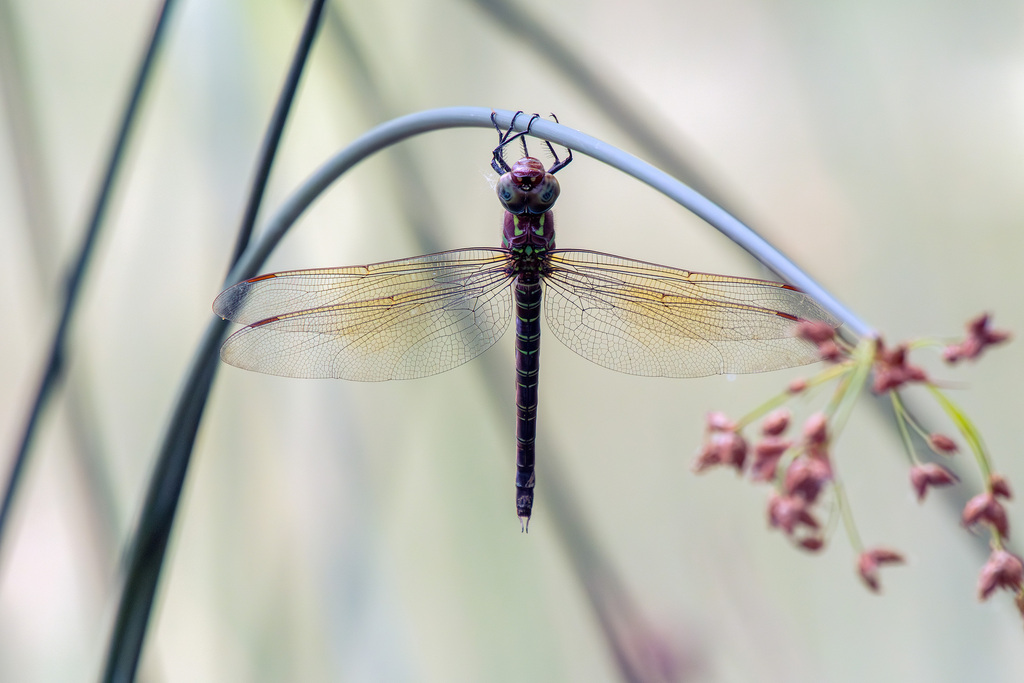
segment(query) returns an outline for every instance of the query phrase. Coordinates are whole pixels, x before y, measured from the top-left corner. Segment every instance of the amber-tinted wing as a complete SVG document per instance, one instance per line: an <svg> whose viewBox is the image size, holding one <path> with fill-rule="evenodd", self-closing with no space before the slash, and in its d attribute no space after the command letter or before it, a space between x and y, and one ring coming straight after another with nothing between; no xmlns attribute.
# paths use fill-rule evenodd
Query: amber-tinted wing
<svg viewBox="0 0 1024 683"><path fill-rule="evenodd" d="M551 272L544 277L546 318L554 334L572 350L599 365L625 373L648 376L695 377L717 374L763 372L819 361L814 345L792 335L798 320L824 321L836 327L836 320L802 292L776 282L692 272L590 251L556 249L550 257Z"/></svg>
<svg viewBox="0 0 1024 683"><path fill-rule="evenodd" d="M492 346L504 332L512 315L508 252L498 249L464 249L357 267L289 271L255 277L225 290L214 302L214 311L221 317L247 325L226 340L220 352L223 361L242 368L275 375L308 378L336 378L366 381L416 378L443 372L468 361Z"/></svg>

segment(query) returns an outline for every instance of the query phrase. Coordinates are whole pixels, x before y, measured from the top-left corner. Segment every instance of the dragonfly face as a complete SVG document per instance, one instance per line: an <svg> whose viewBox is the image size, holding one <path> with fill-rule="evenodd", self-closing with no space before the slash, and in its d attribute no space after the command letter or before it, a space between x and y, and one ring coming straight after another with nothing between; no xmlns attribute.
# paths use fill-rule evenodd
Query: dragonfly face
<svg viewBox="0 0 1024 683"><path fill-rule="evenodd" d="M526 214L541 214L551 210L560 192L559 183L554 175L546 171L543 165L538 159L527 156L516 162L508 173L503 174L499 179L496 189L499 200L506 211L515 215Z"/></svg>
<svg viewBox="0 0 1024 683"><path fill-rule="evenodd" d="M796 323L805 320L838 323L805 294L783 283L693 272L586 250L556 249L551 209L560 192L554 174L572 159L558 160L548 169L528 154L509 168L500 157L501 149L519 136L503 133L492 164L501 175L496 190L505 212L502 247L461 249L363 266L291 271L263 275L237 284L221 293L213 304L217 315L244 325L222 345L221 359L242 368L281 376L376 381L423 377L456 368L489 348L504 334L514 314L516 319L517 511L525 531L531 514L535 479L534 458L538 393L541 308L553 335L575 352L600 366L635 375L678 377L760 372L819 361L816 346L794 335Z"/></svg>

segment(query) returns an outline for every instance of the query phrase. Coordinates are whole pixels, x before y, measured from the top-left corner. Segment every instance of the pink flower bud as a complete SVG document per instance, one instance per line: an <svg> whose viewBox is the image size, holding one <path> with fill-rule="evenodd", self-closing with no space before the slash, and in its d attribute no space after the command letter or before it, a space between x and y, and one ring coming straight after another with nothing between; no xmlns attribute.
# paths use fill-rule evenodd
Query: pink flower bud
<svg viewBox="0 0 1024 683"><path fill-rule="evenodd" d="M994 496L1003 498L1007 500L1012 499L1012 493L1008 483L1005 478L998 474L991 474L989 481L989 486Z"/></svg>
<svg viewBox="0 0 1024 683"><path fill-rule="evenodd" d="M768 506L768 514L770 526L782 529L787 535L792 535L798 526L802 525L814 530L819 529L819 523L807 509L805 501L799 498L772 494Z"/></svg>
<svg viewBox="0 0 1024 683"><path fill-rule="evenodd" d="M1011 337L1009 332L989 328L990 316L986 313L975 318L967 323L967 336L961 344L948 346L943 353L943 357L947 362L952 364L964 359L976 359L987 347L1005 342Z"/></svg>
<svg viewBox="0 0 1024 683"><path fill-rule="evenodd" d="M835 335L835 331L833 327L827 323L820 321L809 321L803 320L796 327L796 335L814 344L819 345L833 339Z"/></svg>
<svg viewBox="0 0 1024 683"><path fill-rule="evenodd" d="M694 471L699 473L713 466L721 465L735 467L738 473L742 471L747 451L747 445L745 441L738 433L730 431L715 431L710 434L693 467Z"/></svg>
<svg viewBox="0 0 1024 683"><path fill-rule="evenodd" d="M788 391L793 394L797 394L801 393L807 389L808 385L807 380L800 378L792 380L788 386Z"/></svg>
<svg viewBox="0 0 1024 683"><path fill-rule="evenodd" d="M783 433L788 427L791 417L790 411L784 408L780 408L769 414L762 422L762 433L768 436L777 436Z"/></svg>
<svg viewBox="0 0 1024 683"><path fill-rule="evenodd" d="M803 456L793 460L787 468L784 485L786 491L789 495L801 498L808 503L814 503L823 488L832 479L832 472L827 460Z"/></svg>
<svg viewBox="0 0 1024 683"><path fill-rule="evenodd" d="M898 388L907 382L928 382L928 377L924 370L907 362L907 346L902 344L891 349L886 349L881 340L878 340L874 366L875 376L873 386L874 393L883 393Z"/></svg>
<svg viewBox="0 0 1024 683"><path fill-rule="evenodd" d="M924 500L929 487L938 487L950 485L957 482L956 477L946 469L934 463L929 463L913 467L910 473L911 482L916 492L919 501Z"/></svg>
<svg viewBox="0 0 1024 683"><path fill-rule="evenodd" d="M949 345L945 347L942 353L943 359L949 364L954 364L963 358L963 355L959 344Z"/></svg>
<svg viewBox="0 0 1024 683"><path fill-rule="evenodd" d="M934 433L928 436L928 442L934 451L944 454L951 454L958 451L958 446L951 438L945 435L937 433Z"/></svg>
<svg viewBox="0 0 1024 683"><path fill-rule="evenodd" d="M818 345L818 352L821 359L831 363L837 363L842 359L844 354L840 348L835 342L830 340L822 343Z"/></svg>
<svg viewBox="0 0 1024 683"><path fill-rule="evenodd" d="M706 427L709 432L718 432L735 431L736 425L724 412L708 412L706 419Z"/></svg>
<svg viewBox="0 0 1024 683"><path fill-rule="evenodd" d="M1008 538L1008 522L1005 510L992 492L985 492L970 499L964 508L962 515L962 521L965 526L969 526L979 523L985 523L991 525L1003 538Z"/></svg>
<svg viewBox="0 0 1024 683"><path fill-rule="evenodd" d="M881 548L864 551L858 558L858 571L862 579L871 591L878 593L880 589L878 571L881 566L887 564L896 564L904 562L903 556L892 550Z"/></svg>
<svg viewBox="0 0 1024 683"><path fill-rule="evenodd" d="M1021 591L1024 581L1024 564L1019 557L1005 550L994 550L980 573L978 587L979 599L986 600L997 588L1005 588L1016 593Z"/></svg>
<svg viewBox="0 0 1024 683"><path fill-rule="evenodd" d="M767 436L755 445L753 462L750 470L751 478L755 481L771 481L775 478L778 462L786 450L792 446L792 441L776 436Z"/></svg>
<svg viewBox="0 0 1024 683"><path fill-rule="evenodd" d="M821 411L810 416L804 424L803 431L805 437L808 444L824 444L827 439L827 416Z"/></svg>
<svg viewBox="0 0 1024 683"><path fill-rule="evenodd" d="M810 536L800 540L798 545L802 548L810 552L819 552L824 546L824 538L820 536Z"/></svg>

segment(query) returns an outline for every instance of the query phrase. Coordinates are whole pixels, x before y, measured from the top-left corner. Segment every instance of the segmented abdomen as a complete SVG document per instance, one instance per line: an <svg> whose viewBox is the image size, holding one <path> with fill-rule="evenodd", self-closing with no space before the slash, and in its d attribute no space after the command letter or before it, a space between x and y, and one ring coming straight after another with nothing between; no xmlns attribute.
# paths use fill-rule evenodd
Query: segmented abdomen
<svg viewBox="0 0 1024 683"><path fill-rule="evenodd" d="M530 517L533 502L534 474L540 338L540 314L542 289L539 274L535 272L520 273L514 288L516 311L516 393L517 415L517 466L516 489L517 512L525 527Z"/></svg>

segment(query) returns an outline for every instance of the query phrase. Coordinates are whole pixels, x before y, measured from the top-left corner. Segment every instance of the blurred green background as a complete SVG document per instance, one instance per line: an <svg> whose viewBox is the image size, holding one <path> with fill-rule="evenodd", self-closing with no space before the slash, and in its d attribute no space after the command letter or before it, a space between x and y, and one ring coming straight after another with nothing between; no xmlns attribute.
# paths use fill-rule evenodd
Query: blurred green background
<svg viewBox="0 0 1024 683"><path fill-rule="evenodd" d="M883 596L864 590L842 529L819 557L797 552L764 521L766 492L725 473L690 474L707 410L741 414L810 369L734 378L659 380L614 374L577 357L547 335L543 345L537 504L529 535L520 535L513 502L514 425L512 335L486 354L504 372L505 406L491 410L482 360L424 380L370 384L282 379L221 367L199 437L141 669L145 681L617 681L616 665L551 524L544 465L555 450L588 525L635 603L638 621L662 637L679 681L1024 681L1022 623L1006 594L980 605L974 592L984 548L960 527L946 490L915 502L898 438L867 401L859 407L834 454L865 542L904 551L909 566L883 571ZM757 1L499 3L540 21L657 128L669 147L707 175L735 210L888 338L960 334L966 318L989 309L999 327L1023 331L1024 3ZM192 0L176 8L74 324L66 386L48 410L0 558L0 681L87 681L100 672L119 587L119 565L178 386L222 283L257 149L307 8L297 0ZM125 0L0 0L17 58L22 90L5 83L0 151L0 465L5 477L54 326L61 273L76 249L129 84L158 4ZM643 156L633 141L572 81L472 0L337 2L322 27L273 172L263 218L326 157L385 118L434 107L468 105L557 113L561 122ZM374 262L416 255L396 162L422 176L441 249L498 245L501 214L489 181L494 132L474 129L424 135L359 166L312 207L270 260L265 271ZM559 176L558 246L598 250L703 271L764 277L755 262L696 218L648 188L582 156ZM1024 365L1018 344L995 350L978 365L951 370L920 356L978 422L1000 472L1024 487L1019 432ZM949 431L941 415L922 400L924 418ZM42 180L27 204L24 179Z"/></svg>

